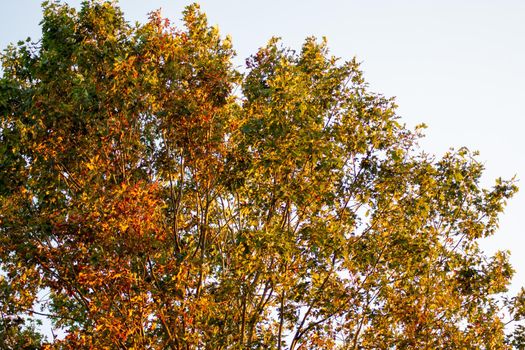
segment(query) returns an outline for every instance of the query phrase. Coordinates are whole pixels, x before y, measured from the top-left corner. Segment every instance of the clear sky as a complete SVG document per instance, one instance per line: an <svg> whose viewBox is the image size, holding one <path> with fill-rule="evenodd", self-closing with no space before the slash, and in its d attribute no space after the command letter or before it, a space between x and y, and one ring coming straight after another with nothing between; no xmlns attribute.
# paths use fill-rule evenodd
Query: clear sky
<svg viewBox="0 0 525 350"><path fill-rule="evenodd" d="M360 61L371 90L396 97L402 119L410 127L422 122L428 125L427 136L421 143L423 150L440 155L450 147L466 146L472 150L479 150L486 169L484 183L489 186L496 177L510 178L516 174L523 189L509 204L501 219L499 233L482 244L489 253L497 249L511 249L512 263L517 271L512 290L525 284L525 240L521 221L525 209L525 56L525 1L521 0L383 0L268 0L264 1L244 0L199 1L211 24L217 24L223 34L231 34L238 56L236 63L240 65L272 36L279 36L287 46L299 49L306 36L327 37L332 53L344 59L355 57ZM37 40L40 36L40 2L36 0L0 0L0 47L5 48L8 43L31 37ZM144 21L149 11L161 8L164 16L174 20L180 19L182 8L192 2L184 0L121 0L120 5L129 21ZM77 7L81 1L66 1Z"/></svg>

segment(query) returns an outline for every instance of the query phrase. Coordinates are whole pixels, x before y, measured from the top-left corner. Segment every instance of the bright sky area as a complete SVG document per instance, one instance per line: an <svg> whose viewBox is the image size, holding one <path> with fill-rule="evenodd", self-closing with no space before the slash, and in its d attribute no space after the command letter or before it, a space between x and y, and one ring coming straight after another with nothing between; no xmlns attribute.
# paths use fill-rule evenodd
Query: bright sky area
<svg viewBox="0 0 525 350"><path fill-rule="evenodd" d="M273 36L281 36L285 45L298 49L307 36L326 37L333 54L347 60L355 56L360 61L371 90L389 96L396 96L399 114L409 127L423 122L428 125L427 136L421 143L423 149L430 153L441 155L450 147L458 148L464 146L481 152L480 159L486 166L484 184L489 187L496 177L510 178L516 174L522 189L510 202L500 221L500 229L495 236L483 242L482 246L489 253L499 249L509 249L512 253L511 261L517 271L512 288L513 292L525 284L525 242L521 221L525 206L525 113L523 105L525 97L525 0L434 0L323 0L268 0L264 1L244 0L201 0L201 8L208 16L210 24L217 24L222 34L230 34L238 55L236 63L242 68L245 58L254 53ZM0 5L0 48L4 48L10 43L30 37L34 40L39 39L41 14L39 1L32 0L2 1ZM123 0L119 3L129 21L145 21L148 12L161 7L163 15L178 23L183 8L192 2L185 0ZM81 1L75 0L67 3L78 7Z"/></svg>

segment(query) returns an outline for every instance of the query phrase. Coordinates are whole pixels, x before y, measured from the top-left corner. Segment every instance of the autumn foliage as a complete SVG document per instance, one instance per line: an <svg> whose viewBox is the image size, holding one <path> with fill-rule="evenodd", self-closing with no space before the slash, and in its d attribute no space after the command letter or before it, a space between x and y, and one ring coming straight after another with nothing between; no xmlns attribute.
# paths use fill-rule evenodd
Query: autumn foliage
<svg viewBox="0 0 525 350"><path fill-rule="evenodd" d="M506 321L519 321L525 312L524 298L504 296L513 273L506 251L487 258L476 245L479 239L494 233L505 202L517 190L513 182L500 180L489 190L479 185L483 167L467 149L451 151L439 159L421 152L417 145L421 130L410 131L399 121L393 100L369 91L356 61L343 62L329 55L325 42L308 38L299 52L288 49L274 39L247 60L244 74L234 68L232 44L209 25L196 4L185 8L183 28L176 28L154 11L146 24L130 25L113 2L85 1L80 10L52 1L43 3L42 40L10 46L2 55L3 72L0 81L0 289L1 337L14 348L76 349L503 349L520 345L519 326L514 338ZM56 338L44 341L19 323L39 317L51 319ZM11 322L18 316L27 317L14 326Z"/></svg>

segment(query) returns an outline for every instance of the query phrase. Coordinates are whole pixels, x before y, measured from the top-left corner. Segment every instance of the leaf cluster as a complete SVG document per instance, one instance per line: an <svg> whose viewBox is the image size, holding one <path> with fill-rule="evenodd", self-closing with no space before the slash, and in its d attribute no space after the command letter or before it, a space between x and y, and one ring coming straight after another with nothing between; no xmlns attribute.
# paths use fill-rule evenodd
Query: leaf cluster
<svg viewBox="0 0 525 350"><path fill-rule="evenodd" d="M394 100L369 91L356 59L344 63L330 55L325 40L306 39L300 51L289 50L273 38L248 60L244 75L234 69L232 43L209 24L197 4L185 8L182 28L176 28L154 11L145 24L130 25L114 2L85 0L80 11L59 2L43 2L42 39L39 43L22 42L5 50L1 57L3 71L0 81L0 267L2 275L0 336L10 348L41 345L48 349L455 349L500 349L523 346L519 334L505 338L506 313L516 322L523 318L523 298L502 299L513 273L505 251L486 258L476 242L494 233L506 201L517 191L513 180L498 180L492 188L481 188L482 165L468 149L452 150L439 160L418 150L419 131L406 129L397 115ZM65 337L45 340L31 330L11 324L19 315L32 320L36 315L46 316Z"/></svg>

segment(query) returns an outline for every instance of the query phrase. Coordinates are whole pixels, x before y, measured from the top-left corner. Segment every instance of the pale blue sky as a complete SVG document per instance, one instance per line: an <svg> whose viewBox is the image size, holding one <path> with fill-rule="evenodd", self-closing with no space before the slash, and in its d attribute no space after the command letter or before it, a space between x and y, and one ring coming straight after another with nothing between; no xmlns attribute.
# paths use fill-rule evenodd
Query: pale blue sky
<svg viewBox="0 0 525 350"><path fill-rule="evenodd" d="M223 34L230 34L238 54L238 65L272 36L280 36L285 44L298 49L304 38L311 35L327 37L332 53L344 59L355 57L359 60L372 90L390 96L396 96L402 120L411 126L423 122L429 126L421 146L430 153L442 154L449 147L466 146L473 150L479 150L486 169L484 181L488 186L497 175L508 179L514 175L521 179L523 189L510 203L501 219L500 231L483 245L489 250L506 249L512 250L512 262L517 271L513 289L525 284L525 242L521 220L525 213L525 140L523 136L525 122L525 1L495 0L386 1L374 0L292 0L288 1L212 0L199 2L212 24L217 24ZM34 39L39 38L40 2L34 0L0 1L0 47L5 48L7 44L30 36ZM184 0L121 0L120 5L130 21L144 21L149 11L162 7L163 15L173 20L180 19L182 8L192 2ZM67 2L76 6L81 2L76 0Z"/></svg>

